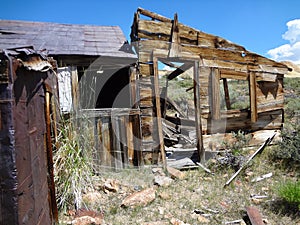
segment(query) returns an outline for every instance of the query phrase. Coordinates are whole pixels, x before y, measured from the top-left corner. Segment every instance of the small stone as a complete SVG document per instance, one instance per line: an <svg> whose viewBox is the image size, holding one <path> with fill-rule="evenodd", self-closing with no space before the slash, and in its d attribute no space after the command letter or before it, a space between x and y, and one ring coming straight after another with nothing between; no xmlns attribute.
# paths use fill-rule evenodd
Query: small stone
<svg viewBox="0 0 300 225"><path fill-rule="evenodd" d="M158 193L160 194L158 195L161 199L166 200L172 199L171 198L170 194L169 194L166 192L160 192L162 193Z"/></svg>
<svg viewBox="0 0 300 225"><path fill-rule="evenodd" d="M165 176L166 175L161 167L157 167L159 168L154 168L152 169L152 173L156 175L160 175Z"/></svg>
<svg viewBox="0 0 300 225"><path fill-rule="evenodd" d="M172 225L190 225L188 223L184 223L184 222L178 219L174 218L173 217L170 221Z"/></svg>
<svg viewBox="0 0 300 225"><path fill-rule="evenodd" d="M198 222L205 223L209 223L210 221L210 220L203 216L199 215L198 216L197 218Z"/></svg>
<svg viewBox="0 0 300 225"><path fill-rule="evenodd" d="M176 169L171 167L167 167L167 170L171 177L171 178L175 179L179 179L181 180L185 178L185 173L182 172Z"/></svg>
<svg viewBox="0 0 300 225"><path fill-rule="evenodd" d="M166 187L170 185L173 181L171 178L164 176L158 175L154 177L154 185L156 185Z"/></svg>
<svg viewBox="0 0 300 225"><path fill-rule="evenodd" d="M95 225L99 225L104 224L103 218L99 218L99 217L94 218L89 216L81 216L83 217L79 217L75 218L72 222L72 225L88 225L92 224Z"/></svg>
<svg viewBox="0 0 300 225"><path fill-rule="evenodd" d="M106 180L103 186L104 191L105 193L112 192L118 192L119 188L119 186L118 181L110 179L109 179L107 180Z"/></svg>

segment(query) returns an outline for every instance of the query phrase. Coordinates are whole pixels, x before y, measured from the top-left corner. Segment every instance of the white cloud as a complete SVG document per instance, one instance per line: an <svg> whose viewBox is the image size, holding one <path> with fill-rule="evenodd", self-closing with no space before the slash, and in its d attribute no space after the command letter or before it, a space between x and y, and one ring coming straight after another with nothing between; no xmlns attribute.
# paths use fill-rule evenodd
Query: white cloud
<svg viewBox="0 0 300 225"><path fill-rule="evenodd" d="M289 41L289 43L270 50L267 52L270 57L275 60L278 61L291 61L297 64L300 64L300 19L296 19L286 23L288 29L282 36L283 39Z"/></svg>

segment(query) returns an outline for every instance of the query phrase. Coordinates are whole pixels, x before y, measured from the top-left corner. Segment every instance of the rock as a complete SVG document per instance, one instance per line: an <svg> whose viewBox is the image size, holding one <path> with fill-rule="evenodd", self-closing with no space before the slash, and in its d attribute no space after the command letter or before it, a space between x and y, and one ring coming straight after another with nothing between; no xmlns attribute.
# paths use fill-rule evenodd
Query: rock
<svg viewBox="0 0 300 225"><path fill-rule="evenodd" d="M124 207L132 207L141 206L145 206L151 202L156 198L156 192L155 188L148 188L141 191L137 192L136 192L126 197L122 202L121 206Z"/></svg>
<svg viewBox="0 0 300 225"><path fill-rule="evenodd" d="M174 225L190 225L188 223L184 223L184 222L178 219L174 218L173 217L170 221L171 224Z"/></svg>
<svg viewBox="0 0 300 225"><path fill-rule="evenodd" d="M95 225L99 225L104 224L104 218L103 213L101 213L89 210L81 209L80 209L76 211L74 220L70 223L73 225L89 225L91 224Z"/></svg>
<svg viewBox="0 0 300 225"><path fill-rule="evenodd" d="M171 195L166 192L161 192L161 194L160 192L158 196L162 199L165 200L167 200L171 199Z"/></svg>
<svg viewBox="0 0 300 225"><path fill-rule="evenodd" d="M205 217L201 215L197 215L199 216L197 218L198 222L203 223L208 223L211 221Z"/></svg>
<svg viewBox="0 0 300 225"><path fill-rule="evenodd" d="M170 185L173 181L171 178L164 176L158 175L154 177L154 185L156 185L166 187Z"/></svg>
<svg viewBox="0 0 300 225"><path fill-rule="evenodd" d="M99 225L104 224L103 218L97 218L99 217L94 218L89 216L81 216L83 217L79 217L75 218L72 222L72 225Z"/></svg>
<svg viewBox="0 0 300 225"><path fill-rule="evenodd" d="M118 181L110 179L109 179L107 180L106 180L103 186L103 189L105 193L112 192L118 192L119 188L119 184Z"/></svg>
<svg viewBox="0 0 300 225"><path fill-rule="evenodd" d="M164 174L163 168L159 167L155 168L153 168L152 171L153 174L157 175L166 176L165 172Z"/></svg>
<svg viewBox="0 0 300 225"><path fill-rule="evenodd" d="M185 173L181 172L181 171L176 169L172 167L169 167L168 165L167 170L168 172L171 177L171 178L176 179L180 179L180 180L185 178Z"/></svg>

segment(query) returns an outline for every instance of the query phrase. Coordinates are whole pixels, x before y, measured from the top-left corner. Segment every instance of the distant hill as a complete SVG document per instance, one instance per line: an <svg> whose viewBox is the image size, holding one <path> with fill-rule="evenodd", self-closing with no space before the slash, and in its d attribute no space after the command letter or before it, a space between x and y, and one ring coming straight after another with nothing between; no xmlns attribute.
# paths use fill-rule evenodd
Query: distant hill
<svg viewBox="0 0 300 225"><path fill-rule="evenodd" d="M287 75L286 73L286 77L300 77L300 65L293 63L289 61L283 61L280 63L282 63L293 69L293 71L289 72L288 73Z"/></svg>

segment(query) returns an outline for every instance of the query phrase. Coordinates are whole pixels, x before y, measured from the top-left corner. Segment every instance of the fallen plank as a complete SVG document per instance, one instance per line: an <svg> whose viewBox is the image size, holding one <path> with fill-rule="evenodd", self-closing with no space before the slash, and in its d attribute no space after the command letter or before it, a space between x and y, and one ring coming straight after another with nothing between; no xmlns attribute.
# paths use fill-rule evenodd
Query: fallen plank
<svg viewBox="0 0 300 225"><path fill-rule="evenodd" d="M189 158L186 158L188 157L182 159L171 161L167 161L167 166L172 167L178 169L184 168L187 167L196 166L194 162Z"/></svg>
<svg viewBox="0 0 300 225"><path fill-rule="evenodd" d="M228 186L239 174L240 172L244 170L246 166L252 159L263 151L266 146L270 144L274 137L275 137L276 133L274 133L272 137L267 138L267 139L253 155L251 155L251 156L240 168L225 184L224 187Z"/></svg>
<svg viewBox="0 0 300 225"><path fill-rule="evenodd" d="M212 170L210 170L200 163L198 162L195 163L200 167L206 172L210 174L214 174L210 171Z"/></svg>
<svg viewBox="0 0 300 225"><path fill-rule="evenodd" d="M251 225L264 225L264 223L261 215L259 211L256 207L250 206L251 207L246 207L247 214L251 222Z"/></svg>
<svg viewBox="0 0 300 225"><path fill-rule="evenodd" d="M273 173L272 172L267 174L266 174L256 178L252 179L251 182L257 182L268 178L272 177Z"/></svg>

